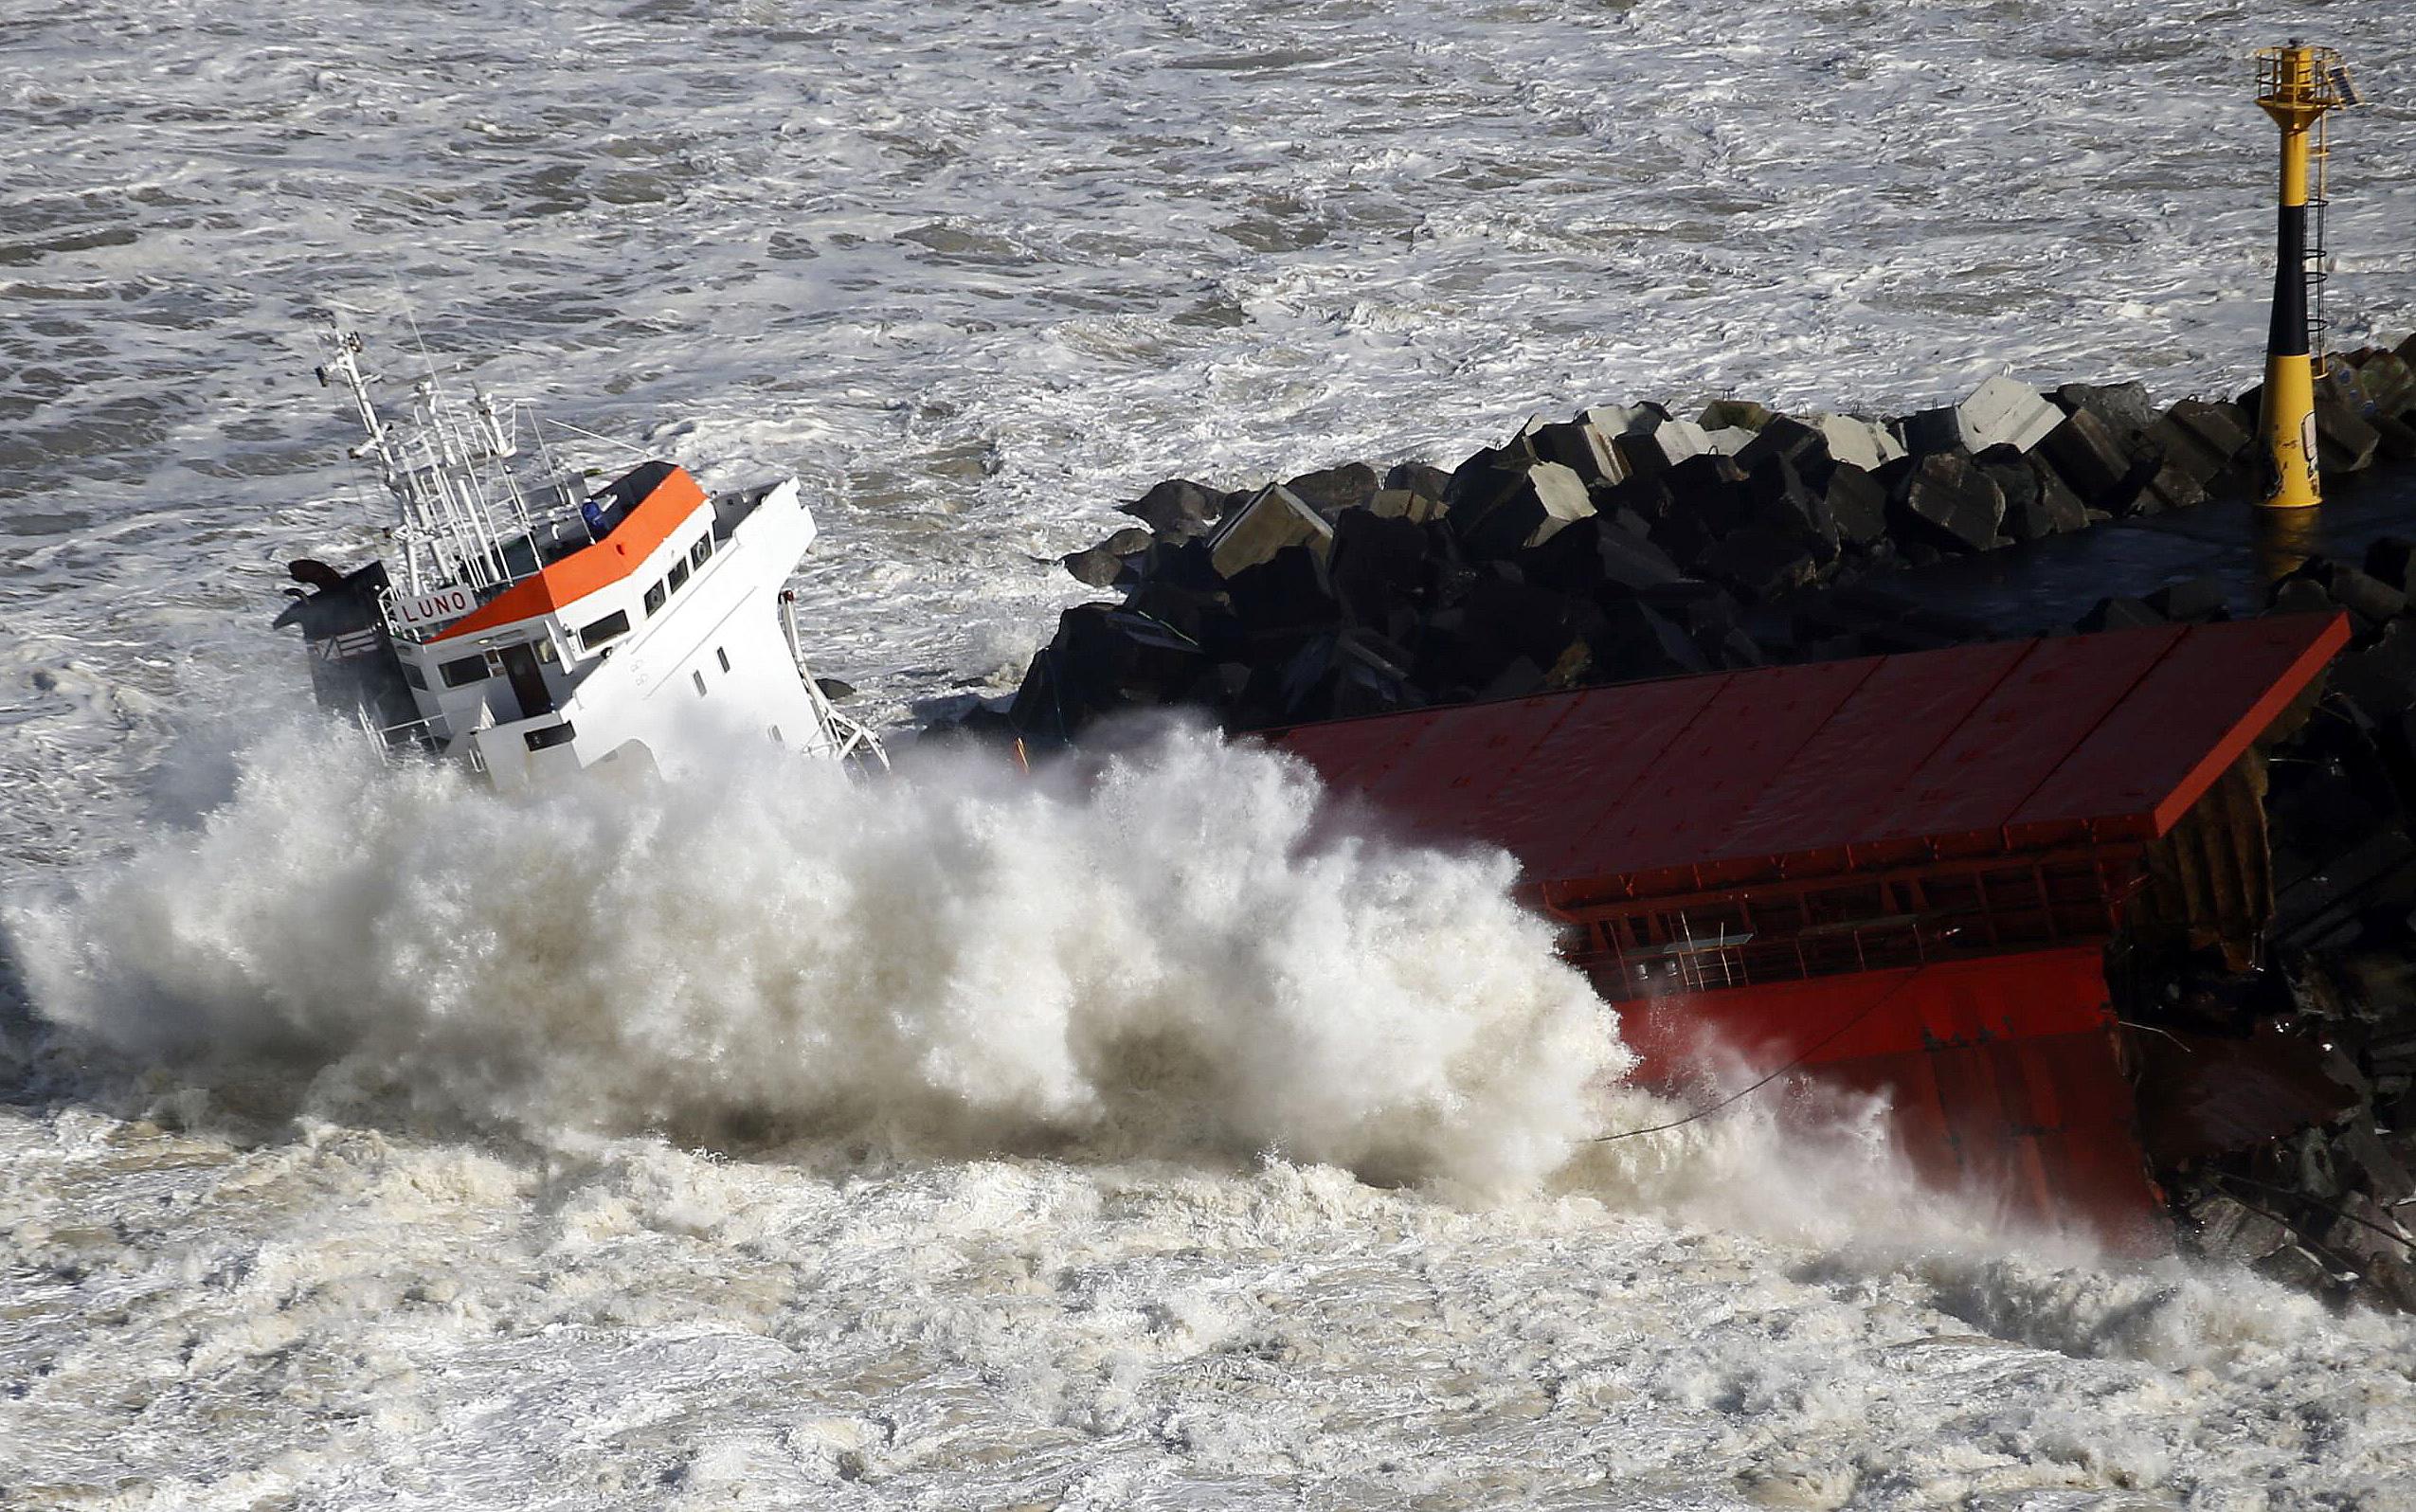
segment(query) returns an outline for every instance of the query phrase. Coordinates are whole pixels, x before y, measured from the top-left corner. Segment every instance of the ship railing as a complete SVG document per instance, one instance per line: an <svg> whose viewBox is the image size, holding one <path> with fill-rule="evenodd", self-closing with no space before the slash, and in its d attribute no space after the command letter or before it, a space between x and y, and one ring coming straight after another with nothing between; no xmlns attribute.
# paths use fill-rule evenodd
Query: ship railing
<svg viewBox="0 0 2416 1512"><path fill-rule="evenodd" d="M1961 933L1911 914L1810 925L1773 937L1722 927L1703 934L1683 930L1678 938L1658 942L1565 949L1563 959L1593 976L1600 989L1616 1000L1678 992L1699 992L1920 964Z"/></svg>
<svg viewBox="0 0 2416 1512"><path fill-rule="evenodd" d="M863 724L830 708L826 699L821 699L818 688L817 694L821 703L826 725L836 745L835 758L842 763L868 768L875 765L885 772L891 767L885 747L874 733Z"/></svg>
<svg viewBox="0 0 2416 1512"><path fill-rule="evenodd" d="M366 707L355 709L356 723L372 750L388 765L399 765L406 751L441 752L446 747L447 736L442 716L429 716L381 726ZM483 772L487 766L474 741L465 747L471 768Z"/></svg>

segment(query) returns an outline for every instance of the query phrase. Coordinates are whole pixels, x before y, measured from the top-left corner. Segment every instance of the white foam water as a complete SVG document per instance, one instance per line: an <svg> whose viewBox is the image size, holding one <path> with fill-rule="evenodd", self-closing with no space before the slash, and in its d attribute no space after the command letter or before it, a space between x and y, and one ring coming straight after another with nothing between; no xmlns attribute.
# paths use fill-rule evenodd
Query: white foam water
<svg viewBox="0 0 2416 1512"><path fill-rule="evenodd" d="M1083 774L1031 775L973 757L927 757L911 775L859 787L835 769L735 747L709 780L622 788L597 782L518 803L421 763L391 773L348 731L271 743L242 757L230 800L194 831L13 920L23 967L45 1017L142 1058L217 1072L306 1078L305 1109L376 1111L390 1100L532 1136L648 1131L715 1143L735 1127L873 1137L894 1148L983 1149L1074 1139L1139 1153L1270 1154L1349 1167L1372 1179L1531 1189L1592 1125L1585 1091L1627 1064L1582 977L1553 956L1549 925L1511 904L1506 854L1403 849L1320 824L1315 780L1294 760L1181 729L1156 732Z"/></svg>
<svg viewBox="0 0 2416 1512"><path fill-rule="evenodd" d="M1706 4L940 0L874 15L766 0L463 0L446 7L31 3L0 14L0 873L13 919L0 1000L0 1506L1957 1507L1981 1512L2416 1505L2416 1334L2235 1273L2122 1262L2024 1241L1897 1179L1874 1121L1844 1107L1818 1142L1777 1132L1761 1102L1647 1141L1573 1143L1666 1116L1582 1088L1620 1055L1492 856L1423 853L1357 832L1271 758L1172 735L1076 790L936 768L882 796L737 770L718 788L506 802L316 743L259 744L303 701L297 650L267 633L286 557L359 561L380 545L299 316L329 299L358 311L383 367L415 371L406 301L437 364L735 481L785 466L831 474L820 549L799 579L821 668L865 686L874 714L1005 685L1073 588L1051 560L1118 523L1109 506L1175 473L1233 486L1347 459L1451 460L1535 412L1637 397L1900 409L1947 400L2000 369L2038 382L2139 375L2162 397L2253 382L2268 278L2272 130L2248 104L2245 53L2295 30L2345 49L2376 104L2339 122L2332 310L2342 345L2406 331L2416 150L2391 83L2416 66L2416 32L2393 6Z"/></svg>

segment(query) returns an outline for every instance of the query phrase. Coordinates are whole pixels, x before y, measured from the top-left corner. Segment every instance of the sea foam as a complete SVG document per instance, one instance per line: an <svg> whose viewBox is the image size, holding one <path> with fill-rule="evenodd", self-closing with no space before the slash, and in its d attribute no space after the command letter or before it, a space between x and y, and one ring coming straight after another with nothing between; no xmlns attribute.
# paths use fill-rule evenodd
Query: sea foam
<svg viewBox="0 0 2416 1512"><path fill-rule="evenodd" d="M300 1107L346 1116L410 1113L537 1136L652 1131L700 1143L818 1134L947 1153L1084 1144L1123 1155L1281 1157L1343 1165L1372 1179L1518 1189L1554 1170L1595 1124L1589 1090L1627 1065L1601 1004L1553 951L1551 926L1513 902L1514 862L1500 851L1423 849L1356 832L1330 812L1313 777L1289 757L1169 728L1087 769L1035 778L967 756L938 758L899 778L864 783L768 752L728 754L709 779L625 787L586 781L532 800L504 798L435 766L387 767L342 735L283 736L242 753L226 801L58 893L13 906L9 922L41 1017L189 1081L286 1079Z"/></svg>

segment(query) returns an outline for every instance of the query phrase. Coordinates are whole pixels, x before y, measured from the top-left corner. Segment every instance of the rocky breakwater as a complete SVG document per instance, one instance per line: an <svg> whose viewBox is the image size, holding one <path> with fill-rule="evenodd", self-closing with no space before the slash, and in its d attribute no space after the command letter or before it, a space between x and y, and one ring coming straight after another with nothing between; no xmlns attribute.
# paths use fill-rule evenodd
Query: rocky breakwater
<svg viewBox="0 0 2416 1512"><path fill-rule="evenodd" d="M1905 568L2247 493L2257 486L2254 390L2234 400L2186 399L2159 408L2138 384L2067 384L2046 394L1997 377L1955 405L1883 421L1841 414L1786 415L1747 400L1718 400L1687 418L1660 404L1595 407L1564 421L1539 420L1453 466L1344 464L1242 492L1169 479L1122 509L1139 522L1064 560L1073 576L1119 597L1067 610L1003 720L1027 742L1063 742L1101 716L1135 707L1192 705L1237 729L1784 660L1822 659L1960 638L1854 613L1852 588ZM2335 490L2379 463L2416 461L2416 336L2394 351L2371 348L2337 363L2317 402L2321 462Z"/></svg>
<svg viewBox="0 0 2416 1512"><path fill-rule="evenodd" d="M2051 633L2223 618L2238 603L2218 582L2091 584L2099 602L2075 625L1993 626L1901 592L1950 559L2253 493L2261 482L2253 431L2260 394L2155 405L2137 384L2068 384L2046 393L1993 378L1957 404L1892 419L1783 413L1731 398L1685 417L1659 404L1603 407L1529 425L1452 467L1343 465L1237 493L1176 479L1123 507L1138 523L1064 562L1077 578L1117 596L1068 610L1007 711L974 722L1044 747L1124 709L1190 705L1234 730L1716 669L1923 649L2023 630ZM2312 558L2267 593L2264 612L2348 610L2355 631L2321 698L2285 726L2251 778L2265 874L2246 934L2135 927L2110 957L2118 1007L2142 1051L2142 1124L2186 1244L2336 1297L2416 1308L2416 542L2387 536L2355 561ZM2319 458L2332 495L2416 461L2416 338L2339 360L2317 392ZM2187 1118L2155 1103L2158 1053L2236 1060L2234 1090Z"/></svg>

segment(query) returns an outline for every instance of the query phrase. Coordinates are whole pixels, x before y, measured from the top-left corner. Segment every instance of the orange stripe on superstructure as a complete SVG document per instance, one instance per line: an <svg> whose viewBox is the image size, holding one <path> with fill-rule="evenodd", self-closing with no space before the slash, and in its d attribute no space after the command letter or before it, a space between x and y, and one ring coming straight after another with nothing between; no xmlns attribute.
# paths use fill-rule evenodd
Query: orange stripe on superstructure
<svg viewBox="0 0 2416 1512"><path fill-rule="evenodd" d="M604 540L586 547L524 579L430 639L450 639L550 613L627 579L667 540L681 528L707 498L702 489L684 470L675 467L633 508Z"/></svg>

